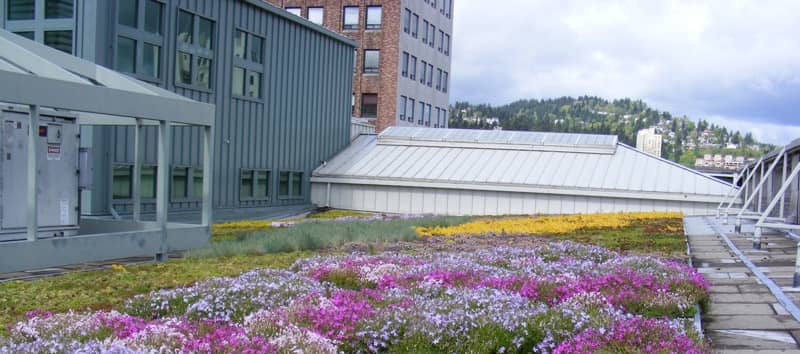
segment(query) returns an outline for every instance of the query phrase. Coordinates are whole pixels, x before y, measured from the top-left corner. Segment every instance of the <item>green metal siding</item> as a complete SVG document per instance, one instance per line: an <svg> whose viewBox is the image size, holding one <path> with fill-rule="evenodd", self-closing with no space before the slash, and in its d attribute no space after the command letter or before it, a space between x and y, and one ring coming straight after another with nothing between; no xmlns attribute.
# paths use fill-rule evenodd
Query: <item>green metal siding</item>
<svg viewBox="0 0 800 354"><path fill-rule="evenodd" d="M165 0L164 46L162 50L161 86L195 100L216 104L214 187L214 206L220 208L275 206L310 203L310 176L312 170L349 144L350 110L352 86L353 44L332 37L326 33L241 0ZM175 67L177 16L179 9L184 9L215 21L214 56L211 91L197 90L174 85ZM235 99L231 94L231 78L233 66L233 35L236 27L265 37L264 73L262 80L262 98L258 100ZM109 161L95 168L103 168L109 180L101 194L110 203L111 163L133 162L133 129L120 127L98 129L108 143ZM200 166L202 162L199 129L179 127L173 130L173 166ZM271 169L271 199L263 201L239 201L239 177L241 168ZM277 197L278 173L283 170L304 171L303 199L281 199ZM154 163L156 158L156 129L145 128L144 163ZM112 63L116 35L107 35L106 65ZM172 209L199 209L199 201L172 202ZM118 212L127 212L127 203L112 201ZM107 16L114 16L116 7L110 6ZM115 31L117 26L112 24L109 31ZM99 155L95 161L104 161Z"/></svg>

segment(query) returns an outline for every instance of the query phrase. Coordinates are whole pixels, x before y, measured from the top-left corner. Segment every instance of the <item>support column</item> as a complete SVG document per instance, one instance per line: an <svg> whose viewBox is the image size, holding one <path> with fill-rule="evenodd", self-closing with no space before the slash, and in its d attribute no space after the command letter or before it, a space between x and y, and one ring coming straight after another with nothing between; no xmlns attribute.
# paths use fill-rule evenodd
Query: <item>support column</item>
<svg viewBox="0 0 800 354"><path fill-rule="evenodd" d="M792 287L796 287L794 288L800 287L800 243L798 243L797 248L795 271L793 277L793 283Z"/></svg>
<svg viewBox="0 0 800 354"><path fill-rule="evenodd" d="M781 180L785 180L787 176L788 170L789 156L787 151L785 154L784 152L783 166L783 170L781 176ZM780 199L779 212L779 217L783 219L785 216L785 196L781 195Z"/></svg>
<svg viewBox="0 0 800 354"><path fill-rule="evenodd" d="M168 192L170 165L170 144L171 140L170 133L171 126L169 121L161 121L159 125L158 134L158 148L157 169L156 192L156 221L161 230L161 238L160 251L156 255L156 261L167 261L167 225L168 219L167 215L168 209Z"/></svg>
<svg viewBox="0 0 800 354"><path fill-rule="evenodd" d="M757 226L756 225L754 233L753 246L754 249L759 250L761 249L762 229L761 227Z"/></svg>
<svg viewBox="0 0 800 354"><path fill-rule="evenodd" d="M134 154L133 177L133 220L137 222L141 221L141 162L142 158L141 153L142 146L141 141L143 133L142 120L137 118L135 127L134 128Z"/></svg>
<svg viewBox="0 0 800 354"><path fill-rule="evenodd" d="M207 126L202 128L203 130L203 180L202 225L210 227L213 221L212 213L213 205L213 183L212 179L214 166L213 165L214 144L213 129L212 127Z"/></svg>
<svg viewBox="0 0 800 354"><path fill-rule="evenodd" d="M758 198L757 211L760 212L762 211L763 199L763 188L759 188L758 190L757 197ZM765 173L765 169L764 171L765 166L766 165L762 164L760 170L760 175L759 186L763 185L764 181Z"/></svg>
<svg viewBox="0 0 800 354"><path fill-rule="evenodd" d="M38 230L38 197L37 192L38 180L37 169L38 165L39 109L37 105L30 105L30 119L28 137L27 181L27 241L36 241Z"/></svg>

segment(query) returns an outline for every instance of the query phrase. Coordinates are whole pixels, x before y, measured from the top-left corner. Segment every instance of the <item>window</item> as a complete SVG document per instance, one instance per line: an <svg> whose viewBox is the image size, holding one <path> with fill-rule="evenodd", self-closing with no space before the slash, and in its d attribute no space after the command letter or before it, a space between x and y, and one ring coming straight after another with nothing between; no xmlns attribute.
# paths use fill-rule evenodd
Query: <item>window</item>
<svg viewBox="0 0 800 354"><path fill-rule="evenodd" d="M363 73L378 73L379 69L379 50L369 49L364 51L364 60Z"/></svg>
<svg viewBox="0 0 800 354"><path fill-rule="evenodd" d="M284 198L302 198L303 194L303 172L297 172L281 171L279 175L279 197Z"/></svg>
<svg viewBox="0 0 800 354"><path fill-rule="evenodd" d="M428 43L431 48L434 48L434 46L436 35L436 27L432 24L430 24L430 29L428 33L429 37L428 39Z"/></svg>
<svg viewBox="0 0 800 354"><path fill-rule="evenodd" d="M435 117L434 128L438 128L439 126L440 113L440 109L441 108L437 107L435 109Z"/></svg>
<svg viewBox="0 0 800 354"><path fill-rule="evenodd" d="M31 31L24 31L20 32L13 32L13 33L26 38L30 40L35 40L35 32Z"/></svg>
<svg viewBox="0 0 800 354"><path fill-rule="evenodd" d="M35 6L34 4L36 0L7 0L7 19L11 21L14 20L33 20L35 13Z"/></svg>
<svg viewBox="0 0 800 354"><path fill-rule="evenodd" d="M301 8L299 7L287 7L285 10L290 13L297 16L302 16L301 13Z"/></svg>
<svg viewBox="0 0 800 354"><path fill-rule="evenodd" d="M192 176L192 192L193 192L192 196L196 198L201 198L203 195L203 168L194 168Z"/></svg>
<svg viewBox="0 0 800 354"><path fill-rule="evenodd" d="M404 11L402 20L403 26L403 32L408 33L406 34L410 33L411 21L412 11L406 8Z"/></svg>
<svg viewBox="0 0 800 354"><path fill-rule="evenodd" d="M148 76L156 78L160 77L160 64L161 60L160 53L160 47L158 46L147 43L144 43L143 48L142 68L141 73Z"/></svg>
<svg viewBox="0 0 800 354"><path fill-rule="evenodd" d="M438 50L439 52L443 52L444 34L445 33L441 30L439 30L439 41Z"/></svg>
<svg viewBox="0 0 800 354"><path fill-rule="evenodd" d="M132 166L126 165L114 165L112 169L112 199L130 199L132 195Z"/></svg>
<svg viewBox="0 0 800 354"><path fill-rule="evenodd" d="M446 109L442 109L442 122L440 123L440 127L445 128L447 127L448 120L449 118L447 115L447 111Z"/></svg>
<svg viewBox="0 0 800 354"><path fill-rule="evenodd" d="M426 73L427 68L427 64L423 59L421 62L420 82L421 83L425 85L427 72Z"/></svg>
<svg viewBox="0 0 800 354"><path fill-rule="evenodd" d="M406 51L402 53L401 66L401 76L406 77L408 76L409 60L409 55Z"/></svg>
<svg viewBox="0 0 800 354"><path fill-rule="evenodd" d="M162 33L163 5L157 1L151 0L147 0L145 4L145 13L144 30L150 33L161 35Z"/></svg>
<svg viewBox="0 0 800 354"><path fill-rule="evenodd" d="M442 87L442 91L446 93L448 92L448 81L449 77L448 72L444 71L443 72Z"/></svg>
<svg viewBox="0 0 800 354"><path fill-rule="evenodd" d="M377 117L378 95L376 94L370 94L366 93L362 94L361 101L361 117L369 118L373 118Z"/></svg>
<svg viewBox="0 0 800 354"><path fill-rule="evenodd" d="M204 89L211 89L213 69L213 52L215 39L215 25L212 20L180 10L178 16L177 48L175 76L175 83L189 85Z"/></svg>
<svg viewBox="0 0 800 354"><path fill-rule="evenodd" d="M232 94L235 96L243 96L257 99L261 97L261 91L263 71L263 45L264 39L259 36L239 30L235 30L234 35L234 62L232 82Z"/></svg>
<svg viewBox="0 0 800 354"><path fill-rule="evenodd" d="M437 6L437 1L435 0L431 0L431 7L436 8Z"/></svg>
<svg viewBox="0 0 800 354"><path fill-rule="evenodd" d="M422 125L423 124L425 105L425 103L421 101L419 101L417 115L417 119L418 119L417 123L418 125Z"/></svg>
<svg viewBox="0 0 800 354"><path fill-rule="evenodd" d="M416 57L412 55L410 60L409 73L409 77L411 80L415 80L416 76L417 57L416 59Z"/></svg>
<svg viewBox="0 0 800 354"><path fill-rule="evenodd" d="M412 98L408 98L407 105L405 109L406 115L407 113L407 120L412 123L414 122L414 118L415 100Z"/></svg>
<svg viewBox="0 0 800 354"><path fill-rule="evenodd" d="M441 69L437 69L437 77L436 90L441 90L442 86L442 79L443 73Z"/></svg>
<svg viewBox="0 0 800 354"><path fill-rule="evenodd" d="M72 18L73 14L74 0L45 0L45 19L55 19Z"/></svg>
<svg viewBox="0 0 800 354"><path fill-rule="evenodd" d="M381 29L382 6L367 6L366 21L366 30L376 30Z"/></svg>
<svg viewBox="0 0 800 354"><path fill-rule="evenodd" d="M445 34L444 53L444 54L449 56L450 52L450 38L449 34Z"/></svg>
<svg viewBox="0 0 800 354"><path fill-rule="evenodd" d="M399 120L403 121L404 119L405 121L405 114L407 99L408 98L404 96L400 96L400 98L398 104Z"/></svg>
<svg viewBox="0 0 800 354"><path fill-rule="evenodd" d="M428 87L432 87L433 75L433 66L432 64L428 64L428 71L426 75L427 81L427 85Z"/></svg>
<svg viewBox="0 0 800 354"><path fill-rule="evenodd" d="M189 168L183 167L174 167L172 171L171 194L172 199L184 199L189 197L188 193L189 189L188 185L189 181Z"/></svg>
<svg viewBox="0 0 800 354"><path fill-rule="evenodd" d="M263 199L269 198L270 194L269 181L270 183L270 171L256 171L254 198Z"/></svg>
<svg viewBox="0 0 800 354"><path fill-rule="evenodd" d="M244 169L241 171L240 186L240 200L265 200L271 198L270 189L271 171L267 170L262 170Z"/></svg>
<svg viewBox="0 0 800 354"><path fill-rule="evenodd" d="M442 0L441 3L440 13L443 15L445 14L445 9L447 1L448 0Z"/></svg>
<svg viewBox="0 0 800 354"><path fill-rule="evenodd" d="M413 14L411 24L411 35L414 39L418 37L419 17L417 14Z"/></svg>
<svg viewBox="0 0 800 354"><path fill-rule="evenodd" d="M451 14L452 8L453 5L452 0L445 0L448 2L446 8L446 16L447 18L451 18Z"/></svg>
<svg viewBox="0 0 800 354"><path fill-rule="evenodd" d="M343 30L357 30L359 21L359 7L355 6L344 6L343 26Z"/></svg>
<svg viewBox="0 0 800 354"><path fill-rule="evenodd" d="M116 68L119 71L130 73L135 73L136 69L135 65L136 61L136 42L135 40L120 36L117 39Z"/></svg>
<svg viewBox="0 0 800 354"><path fill-rule="evenodd" d="M157 185L156 178L157 168L154 166L142 166L141 171L140 198L145 199L152 199L156 197L156 189Z"/></svg>
<svg viewBox="0 0 800 354"><path fill-rule="evenodd" d="M118 24L126 26L136 28L137 26L137 0L119 0L118 3L117 14L118 12Z"/></svg>
<svg viewBox="0 0 800 354"><path fill-rule="evenodd" d="M423 33L422 42L425 44L427 44L428 40L428 36L429 24L427 20L423 20Z"/></svg>
<svg viewBox="0 0 800 354"><path fill-rule="evenodd" d="M72 30L62 30L58 31L44 31L44 44L51 47L69 54L73 53L72 52Z"/></svg>
<svg viewBox="0 0 800 354"><path fill-rule="evenodd" d="M322 7L309 7L308 9L307 7L308 20L314 23L319 25L323 25L324 19L324 8Z"/></svg>
<svg viewBox="0 0 800 354"><path fill-rule="evenodd" d="M430 126L431 118L431 106L430 104L426 104L425 109L425 126Z"/></svg>

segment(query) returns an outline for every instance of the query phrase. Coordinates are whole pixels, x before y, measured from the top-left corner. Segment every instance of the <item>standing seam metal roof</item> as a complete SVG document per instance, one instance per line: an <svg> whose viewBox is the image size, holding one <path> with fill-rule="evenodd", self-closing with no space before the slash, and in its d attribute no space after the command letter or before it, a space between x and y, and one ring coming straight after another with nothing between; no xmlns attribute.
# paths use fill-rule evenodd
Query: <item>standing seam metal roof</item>
<svg viewBox="0 0 800 354"><path fill-rule="evenodd" d="M618 142L615 136L530 132L510 132L391 127L379 135L364 135L355 140L351 146L313 173L312 182L336 180L368 184L372 181L393 181L447 184L494 185L520 186L579 191L608 191L720 197L726 195L732 186L677 164L640 151ZM556 144L564 149L554 150L518 149L519 142L537 142L541 144ZM582 144L605 144L606 150L613 143L614 153L585 152ZM482 144L491 145L489 149L480 148ZM428 146L424 142L438 142ZM466 146L462 144L467 141L471 144Z"/></svg>

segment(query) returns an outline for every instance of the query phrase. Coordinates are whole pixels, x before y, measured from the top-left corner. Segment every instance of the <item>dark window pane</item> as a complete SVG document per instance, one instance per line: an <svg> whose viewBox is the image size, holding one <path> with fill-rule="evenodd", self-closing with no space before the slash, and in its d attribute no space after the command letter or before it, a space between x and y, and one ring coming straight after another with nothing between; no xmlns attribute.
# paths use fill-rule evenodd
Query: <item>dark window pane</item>
<svg viewBox="0 0 800 354"><path fill-rule="evenodd" d="M152 0L147 0L146 4L145 13L145 20L144 27L145 31L156 34L162 34L162 24L163 20L162 15L162 4L156 1Z"/></svg>
<svg viewBox="0 0 800 354"><path fill-rule="evenodd" d="M256 175L255 198L265 198L269 196L269 183L270 171L256 171Z"/></svg>
<svg viewBox="0 0 800 354"><path fill-rule="evenodd" d="M22 32L13 32L18 35L26 38L31 40L35 40L35 32L31 31L26 31Z"/></svg>
<svg viewBox="0 0 800 354"><path fill-rule="evenodd" d="M252 71L247 71L247 80L246 89L248 97L257 98L261 98L261 73L256 72Z"/></svg>
<svg viewBox="0 0 800 354"><path fill-rule="evenodd" d="M279 196L286 197L290 196L289 195L289 172L280 172L279 179Z"/></svg>
<svg viewBox="0 0 800 354"><path fill-rule="evenodd" d="M204 88L210 88L210 80L212 60L207 58L198 58L197 63L197 67L195 79L194 84Z"/></svg>
<svg viewBox="0 0 800 354"><path fill-rule="evenodd" d="M73 12L74 0L46 0L45 5L45 18L50 19L70 18L73 16Z"/></svg>
<svg viewBox="0 0 800 354"><path fill-rule="evenodd" d="M249 42L248 46L250 55L249 59L254 62L259 63L263 63L263 39L257 36L253 35L249 35L248 37Z"/></svg>
<svg viewBox="0 0 800 354"><path fill-rule="evenodd" d="M72 31L66 30L68 31L46 31L44 34L44 44L54 48L70 54L72 53Z"/></svg>
<svg viewBox="0 0 800 354"><path fill-rule="evenodd" d="M380 6L368 6L367 9L366 25L366 29L372 29L370 30L380 29L381 25L382 7Z"/></svg>
<svg viewBox="0 0 800 354"><path fill-rule="evenodd" d="M176 58L176 82L184 84L192 84L192 70L191 65L192 61L192 57L189 53L179 52Z"/></svg>
<svg viewBox="0 0 800 354"><path fill-rule="evenodd" d="M294 197L298 197L303 195L302 186L303 173L301 172L294 172L296 173L292 173L292 188L291 195Z"/></svg>
<svg viewBox="0 0 800 354"><path fill-rule="evenodd" d="M198 45L204 48L213 49L213 43L214 23L207 19L203 18L199 18Z"/></svg>
<svg viewBox="0 0 800 354"><path fill-rule="evenodd" d="M343 29L358 29L359 17L359 8L356 6L349 6L344 8Z"/></svg>
<svg viewBox="0 0 800 354"><path fill-rule="evenodd" d="M132 186L132 166L117 165L113 167L112 174L112 199L130 199L132 194L131 192Z"/></svg>
<svg viewBox="0 0 800 354"><path fill-rule="evenodd" d="M124 37L118 37L117 41L116 62L116 70L129 73L136 73L136 44L135 40Z"/></svg>
<svg viewBox="0 0 800 354"><path fill-rule="evenodd" d="M377 112L378 94L362 94L361 111L361 116L367 118L374 118L377 116Z"/></svg>
<svg viewBox="0 0 800 354"><path fill-rule="evenodd" d="M174 198L188 198L188 168L178 167L180 168L174 168L172 174L172 191L171 196Z"/></svg>
<svg viewBox="0 0 800 354"><path fill-rule="evenodd" d="M364 65L363 69L364 73L377 73L379 70L379 50L364 50Z"/></svg>
<svg viewBox="0 0 800 354"><path fill-rule="evenodd" d="M141 191L140 196L144 199L151 199L156 197L156 166L143 166L141 170Z"/></svg>
<svg viewBox="0 0 800 354"><path fill-rule="evenodd" d="M118 0L118 23L122 25L137 28L137 0Z"/></svg>
<svg viewBox="0 0 800 354"><path fill-rule="evenodd" d="M197 198L201 198L203 195L203 170L195 168L193 174L193 197Z"/></svg>
<svg viewBox="0 0 800 354"><path fill-rule="evenodd" d="M156 78L160 78L160 47L146 43L143 43L143 57L142 68L141 72L142 74Z"/></svg>
<svg viewBox="0 0 800 354"><path fill-rule="evenodd" d="M190 44L192 43L193 29L193 20L194 16L187 12L183 11L179 11L178 20L178 28L177 41L185 43Z"/></svg>
<svg viewBox="0 0 800 354"><path fill-rule="evenodd" d="M234 57L245 59L247 34L242 31L236 30L234 34L233 45L234 43Z"/></svg>
<svg viewBox="0 0 800 354"><path fill-rule="evenodd" d="M8 0L7 17L8 20L30 20L34 19L35 0Z"/></svg>
<svg viewBox="0 0 800 354"><path fill-rule="evenodd" d="M253 170L244 170L241 172L240 193L240 198L244 199L245 198L252 198L253 194Z"/></svg>
<svg viewBox="0 0 800 354"><path fill-rule="evenodd" d="M238 67L233 67L232 88L232 94L239 96L244 96L244 87L245 73L245 69Z"/></svg>

